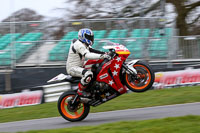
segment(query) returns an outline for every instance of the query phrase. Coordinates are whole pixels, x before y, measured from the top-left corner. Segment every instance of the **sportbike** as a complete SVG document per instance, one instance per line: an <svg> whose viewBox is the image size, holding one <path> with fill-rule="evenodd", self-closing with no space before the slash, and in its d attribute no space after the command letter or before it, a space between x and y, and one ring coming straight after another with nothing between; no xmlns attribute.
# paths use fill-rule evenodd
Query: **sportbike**
<svg viewBox="0 0 200 133"><path fill-rule="evenodd" d="M58 104L57 103L59 112L63 118L69 121L80 121L86 118L90 110L90 106L97 106L104 103L125 93L129 90L136 92L142 92L146 91L151 88L155 78L154 73L148 64L142 61L138 60L132 60L126 63L126 60L130 54L130 51L123 45L114 43L110 43L112 44L102 47L109 50L109 54L112 58L110 60L106 59L102 60L89 60L84 64L85 69L89 69L93 72L94 76L90 83L85 91L90 93L92 95L89 97L82 97L77 94L77 89L70 89L65 92L59 97ZM81 78L73 77L68 75L60 74L47 82L52 82L59 81L68 82L78 84Z"/></svg>

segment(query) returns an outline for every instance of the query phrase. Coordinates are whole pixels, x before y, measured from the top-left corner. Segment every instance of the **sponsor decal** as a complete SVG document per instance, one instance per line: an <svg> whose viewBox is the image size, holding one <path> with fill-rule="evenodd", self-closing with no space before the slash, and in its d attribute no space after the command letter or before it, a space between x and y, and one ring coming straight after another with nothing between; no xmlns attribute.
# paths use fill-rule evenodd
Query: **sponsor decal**
<svg viewBox="0 0 200 133"><path fill-rule="evenodd" d="M100 78L101 80L107 77L108 77L108 73L106 73L100 76Z"/></svg>
<svg viewBox="0 0 200 133"><path fill-rule="evenodd" d="M196 85L200 84L200 69L193 69L189 68L185 70L184 70L168 72L159 72L155 74L155 81L153 87L156 89L167 88L179 86L181 86Z"/></svg>
<svg viewBox="0 0 200 133"><path fill-rule="evenodd" d="M10 108L24 106L39 104L41 104L43 92L42 90L37 90L39 91L29 91L18 93L10 94L0 95L0 108Z"/></svg>

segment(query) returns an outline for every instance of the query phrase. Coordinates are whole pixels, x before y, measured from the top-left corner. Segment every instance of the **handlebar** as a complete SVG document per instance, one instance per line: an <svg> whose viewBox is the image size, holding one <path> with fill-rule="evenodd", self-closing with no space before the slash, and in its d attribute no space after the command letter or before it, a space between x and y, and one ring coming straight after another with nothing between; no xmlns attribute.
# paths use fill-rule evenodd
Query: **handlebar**
<svg viewBox="0 0 200 133"><path fill-rule="evenodd" d="M110 61L109 59L105 58L100 64L97 69L96 74L98 74L99 73L101 69L104 64ZM112 59L112 57L113 59L116 54L115 50L114 49L112 50L108 50L111 51L107 54L111 56L111 61Z"/></svg>
<svg viewBox="0 0 200 133"><path fill-rule="evenodd" d="M110 49L108 53L109 57L110 55L112 59L116 54L115 50L114 49Z"/></svg>
<svg viewBox="0 0 200 133"><path fill-rule="evenodd" d="M96 75L97 74L101 71L102 67L105 63L109 62L109 59L104 59L103 62L101 62L96 71Z"/></svg>

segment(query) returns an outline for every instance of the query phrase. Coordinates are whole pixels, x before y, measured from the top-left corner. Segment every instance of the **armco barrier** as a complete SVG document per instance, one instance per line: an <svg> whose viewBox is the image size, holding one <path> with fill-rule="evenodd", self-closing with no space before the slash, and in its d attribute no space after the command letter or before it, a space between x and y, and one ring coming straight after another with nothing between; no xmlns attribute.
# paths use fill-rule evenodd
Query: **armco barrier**
<svg viewBox="0 0 200 133"><path fill-rule="evenodd" d="M188 68L184 70L171 71L165 72L156 72L155 75L155 81L153 85L152 89L158 89L169 88L185 86L189 86L200 85L200 69L196 69ZM71 88L72 87L70 83L66 82L64 83L60 83L49 85L44 86L44 92L45 102L50 102L57 101L60 95L65 91Z"/></svg>
<svg viewBox="0 0 200 133"><path fill-rule="evenodd" d="M60 95L64 92L71 88L71 84L69 82L65 82L63 83L59 83L48 85L43 86L44 92L45 103L46 102L52 102L57 101Z"/></svg>

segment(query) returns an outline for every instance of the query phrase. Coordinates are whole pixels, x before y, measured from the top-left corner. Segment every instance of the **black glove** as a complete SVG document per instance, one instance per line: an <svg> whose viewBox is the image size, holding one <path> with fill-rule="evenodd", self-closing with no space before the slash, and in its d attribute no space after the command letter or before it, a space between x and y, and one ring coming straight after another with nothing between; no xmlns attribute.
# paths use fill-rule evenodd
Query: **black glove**
<svg viewBox="0 0 200 133"><path fill-rule="evenodd" d="M106 59L111 60L111 56L106 53L107 54L102 54L100 57L100 59Z"/></svg>

